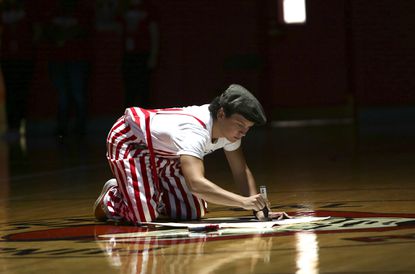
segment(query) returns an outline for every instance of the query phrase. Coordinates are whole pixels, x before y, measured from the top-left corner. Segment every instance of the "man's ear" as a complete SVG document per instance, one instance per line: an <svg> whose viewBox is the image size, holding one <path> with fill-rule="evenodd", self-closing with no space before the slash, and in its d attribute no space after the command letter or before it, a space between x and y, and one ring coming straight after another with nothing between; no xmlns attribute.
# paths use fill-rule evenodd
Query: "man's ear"
<svg viewBox="0 0 415 274"><path fill-rule="evenodd" d="M217 112L217 119L221 119L225 118L225 114L222 106Z"/></svg>

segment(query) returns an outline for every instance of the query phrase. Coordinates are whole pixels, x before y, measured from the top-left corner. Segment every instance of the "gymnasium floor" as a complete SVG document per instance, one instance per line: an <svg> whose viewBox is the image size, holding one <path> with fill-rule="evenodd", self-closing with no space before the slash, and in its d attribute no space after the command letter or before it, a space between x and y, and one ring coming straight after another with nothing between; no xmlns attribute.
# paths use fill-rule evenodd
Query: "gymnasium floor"
<svg viewBox="0 0 415 274"><path fill-rule="evenodd" d="M47 136L27 138L26 143L0 143L0 273L260 273L415 273L415 147L413 131L398 131L394 129L366 128L357 130L353 124L346 124L303 127L271 127L254 129L244 141L247 158L258 184L266 184L273 211L287 211L290 215L332 216L329 220L311 224L295 225L259 231L242 230L229 232L190 233L185 230L170 229L158 230L107 224L94 221L91 214L91 208L104 182L111 176L105 160L105 132L90 133L82 140L68 138L62 144ZM234 189L222 152L217 152L206 158L207 177L227 189ZM210 204L208 218L246 216L249 212Z"/></svg>

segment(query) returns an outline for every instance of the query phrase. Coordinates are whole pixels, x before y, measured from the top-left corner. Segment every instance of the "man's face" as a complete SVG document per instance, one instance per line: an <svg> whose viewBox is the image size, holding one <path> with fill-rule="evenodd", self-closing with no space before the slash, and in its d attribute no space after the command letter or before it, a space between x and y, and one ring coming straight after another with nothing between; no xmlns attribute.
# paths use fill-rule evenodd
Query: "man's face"
<svg viewBox="0 0 415 274"><path fill-rule="evenodd" d="M245 136L250 128L255 124L248 120L239 114L233 114L227 118L221 108L218 112L217 119L222 135L231 142L235 142Z"/></svg>

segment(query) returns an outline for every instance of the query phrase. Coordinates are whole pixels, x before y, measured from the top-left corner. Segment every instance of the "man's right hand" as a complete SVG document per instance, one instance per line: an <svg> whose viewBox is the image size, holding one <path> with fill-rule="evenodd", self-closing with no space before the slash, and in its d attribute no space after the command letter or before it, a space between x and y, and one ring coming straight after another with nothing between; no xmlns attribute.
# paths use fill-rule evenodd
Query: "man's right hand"
<svg viewBox="0 0 415 274"><path fill-rule="evenodd" d="M244 197L241 207L248 210L260 211L265 208L268 204L265 198L260 194L256 194L248 197Z"/></svg>

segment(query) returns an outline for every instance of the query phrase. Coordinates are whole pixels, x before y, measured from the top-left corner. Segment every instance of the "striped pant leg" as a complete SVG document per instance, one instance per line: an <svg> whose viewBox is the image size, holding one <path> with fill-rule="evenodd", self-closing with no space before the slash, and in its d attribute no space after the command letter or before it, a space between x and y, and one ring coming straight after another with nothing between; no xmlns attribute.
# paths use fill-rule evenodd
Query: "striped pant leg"
<svg viewBox="0 0 415 274"><path fill-rule="evenodd" d="M109 161L111 167L117 180L118 186L118 195L113 195L111 202L115 216L126 221L135 223L150 222L155 220L159 214L157 211L158 201L158 192L151 176L151 171L149 167L149 157L148 152L136 158L122 159Z"/></svg>
<svg viewBox="0 0 415 274"><path fill-rule="evenodd" d="M207 208L206 202L192 194L186 183L180 167L180 163L178 159L165 159L163 164L160 168L159 177L163 194L162 199L163 201L165 214L174 219L183 220L194 220L199 219L204 216Z"/></svg>
<svg viewBox="0 0 415 274"><path fill-rule="evenodd" d="M110 213L110 218L136 223L147 222L155 220L158 215L157 208L159 193L153 181L150 166L150 158L148 150L145 146L142 136L138 135L122 118L115 123L108 136L107 141L107 158L111 169L117 181L117 187L111 189L104 198L104 204L107 208L107 214Z"/></svg>

